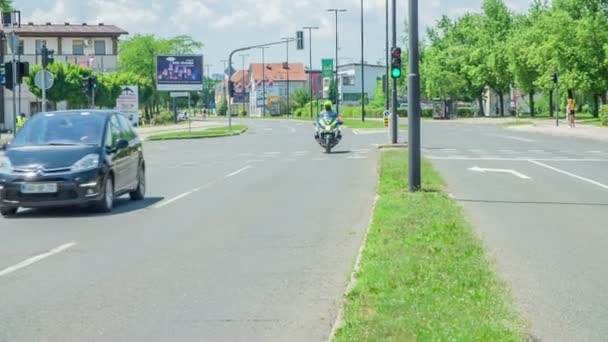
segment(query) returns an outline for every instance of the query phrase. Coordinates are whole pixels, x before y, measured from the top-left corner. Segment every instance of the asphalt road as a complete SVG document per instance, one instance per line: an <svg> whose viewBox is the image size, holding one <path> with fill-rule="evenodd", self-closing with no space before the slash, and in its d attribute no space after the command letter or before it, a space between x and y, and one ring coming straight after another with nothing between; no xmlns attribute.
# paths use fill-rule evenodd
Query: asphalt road
<svg viewBox="0 0 608 342"><path fill-rule="evenodd" d="M450 123L432 123L423 125L424 155L431 159L447 180L449 189L455 198L462 204L496 263L502 277L507 281L520 308L530 323L532 335L544 341L605 341L608 334L608 228L608 145L597 141L520 132L489 125L466 125ZM498 169L481 173L479 169Z"/></svg>
<svg viewBox="0 0 608 342"><path fill-rule="evenodd" d="M79 209L22 211L16 218L0 220L0 341L318 341L327 339L336 316L342 295L368 223L376 185L377 152L371 144L387 140L382 132L358 134L346 129L344 140L334 154L326 155L312 139L312 124L276 121L252 121L248 132L243 136L209 140L150 142L145 144L148 172L148 198L139 204L122 198L111 215L95 215Z"/></svg>

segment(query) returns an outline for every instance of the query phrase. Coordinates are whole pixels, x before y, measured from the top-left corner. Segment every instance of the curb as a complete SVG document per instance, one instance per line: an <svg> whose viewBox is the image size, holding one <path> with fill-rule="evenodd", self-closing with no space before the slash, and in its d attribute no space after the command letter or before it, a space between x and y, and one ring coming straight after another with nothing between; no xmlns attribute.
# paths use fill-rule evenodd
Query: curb
<svg viewBox="0 0 608 342"><path fill-rule="evenodd" d="M150 136L142 139L142 140L147 141L158 141L181 140L193 140L206 139L226 137L237 136L241 135L246 132L249 128L244 128L238 131L233 131L232 134L228 133L210 136L190 137L180 137L168 138L154 139L150 139L153 135ZM177 133L175 132L163 132L159 134L172 133Z"/></svg>
<svg viewBox="0 0 608 342"><path fill-rule="evenodd" d="M408 144L406 143L399 143L395 144L382 144L374 145L379 149L404 149L408 148Z"/></svg>
<svg viewBox="0 0 608 342"><path fill-rule="evenodd" d="M380 194L376 194L372 206L370 219L362 241L358 253L354 267L344 293L340 302L340 307L328 338L328 342L332 342L337 332L342 326L344 323L344 309L345 307L344 302L346 298L352 291L356 285L359 272L361 267L362 255L366 247L369 233L373 222L377 202L380 198Z"/></svg>

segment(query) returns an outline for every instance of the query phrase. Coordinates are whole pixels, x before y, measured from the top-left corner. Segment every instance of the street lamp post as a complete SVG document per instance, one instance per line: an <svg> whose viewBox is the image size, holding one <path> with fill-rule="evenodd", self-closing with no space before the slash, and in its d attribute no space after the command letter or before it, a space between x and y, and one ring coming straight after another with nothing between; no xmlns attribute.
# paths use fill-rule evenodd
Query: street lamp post
<svg viewBox="0 0 608 342"><path fill-rule="evenodd" d="M362 102L361 106L362 110L362 120L364 123L365 119L365 80L364 57L364 15L363 0L361 0L360 6L361 14L360 18L361 22L361 96Z"/></svg>
<svg viewBox="0 0 608 342"><path fill-rule="evenodd" d="M289 42L293 41L293 38L285 37L281 37L281 40L284 40L286 44L286 60L287 58L286 64L287 62L286 69L286 79L287 85L286 83L287 93L287 115L289 118L290 114L290 87L289 68L290 70L289 61Z"/></svg>
<svg viewBox="0 0 608 342"><path fill-rule="evenodd" d="M311 99L310 106L310 114L311 120L313 117L313 83L312 74L313 70L312 65L312 30L318 30L319 28L320 27L306 26L308 27L303 27L303 29L307 29L309 32L309 72L310 94Z"/></svg>
<svg viewBox="0 0 608 342"><path fill-rule="evenodd" d="M265 49L269 48L269 47L264 46L258 48L261 49L262 53L262 84L263 110L263 117L267 116L266 115L266 108L267 104L266 99L266 85L265 68L266 70L265 61ZM257 93L256 95L256 107L257 105Z"/></svg>
<svg viewBox="0 0 608 342"><path fill-rule="evenodd" d="M409 0L409 66L408 97L409 109L408 122L409 128L408 132L409 154L409 191L418 191L421 187L421 172L420 129L420 89L419 66L419 46L418 17L418 0Z"/></svg>
<svg viewBox="0 0 608 342"><path fill-rule="evenodd" d="M245 71L245 58L249 56L248 54L242 54L238 55L242 58L242 68L241 72L242 78L242 92L245 93L246 78ZM245 104L243 101L242 106L242 114L245 110Z"/></svg>
<svg viewBox="0 0 608 342"><path fill-rule="evenodd" d="M390 102L389 82L390 78L389 55L389 0L385 0L385 20L386 28L385 46L386 70L385 83L384 85L386 90L385 93L385 110L388 111L390 107Z"/></svg>
<svg viewBox="0 0 608 342"><path fill-rule="evenodd" d="M334 84L336 88L336 99L335 97L336 105L336 110L339 115L339 93L338 88L339 90L338 83L338 13L341 12L345 12L348 10L344 9L337 9L333 8L331 9L327 9L328 12L334 12L335 16L335 61L336 65L335 68L334 80Z"/></svg>

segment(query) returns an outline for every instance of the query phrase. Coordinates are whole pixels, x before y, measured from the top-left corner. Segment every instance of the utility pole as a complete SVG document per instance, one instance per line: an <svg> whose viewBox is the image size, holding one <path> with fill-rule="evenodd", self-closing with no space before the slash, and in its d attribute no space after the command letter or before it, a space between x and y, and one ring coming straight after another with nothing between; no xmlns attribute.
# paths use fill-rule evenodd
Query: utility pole
<svg viewBox="0 0 608 342"><path fill-rule="evenodd" d="M227 83L226 79L230 80L230 70L228 70L228 74L226 74L227 68L227 63L230 61L226 60L221 60L219 61L223 63L223 67L224 79L222 86L223 96L222 102L224 100L230 101L229 100L226 95L227 95L226 92ZM217 105L216 108L218 108ZM221 107L221 102L220 105Z"/></svg>
<svg viewBox="0 0 608 342"><path fill-rule="evenodd" d="M289 42L293 40L293 38L285 37L280 38L285 41L286 45L286 79L287 85L286 83L287 93L287 115L289 118L290 114L290 89L289 68L290 70L289 61Z"/></svg>
<svg viewBox="0 0 608 342"><path fill-rule="evenodd" d="M364 13L363 0L361 0L360 6L361 14L360 18L361 22L361 94L362 122L365 122L365 100L366 102L365 93L365 77L364 54Z"/></svg>
<svg viewBox="0 0 608 342"><path fill-rule="evenodd" d="M246 83L245 64L245 58L249 56L248 54L242 54L238 55L242 58L242 68L241 72L242 78L242 87L243 97L244 99L245 87ZM245 110L245 104L243 101L242 106L242 114Z"/></svg>
<svg viewBox="0 0 608 342"><path fill-rule="evenodd" d="M268 47L264 46L259 48L262 52L262 88L263 108L263 117L267 116L266 115L266 108L267 104L266 99L266 82L265 71L266 67L265 62L265 51ZM257 93L256 95L256 107L257 105Z"/></svg>
<svg viewBox="0 0 608 342"><path fill-rule="evenodd" d="M333 8L335 9L327 9L328 12L334 12L335 14L335 65L334 84L336 88L336 99L335 97L336 105L336 111L339 115L339 97L338 74L338 20L338 13L341 12L345 12L348 10L344 9L337 9Z"/></svg>
<svg viewBox="0 0 608 342"><path fill-rule="evenodd" d="M409 0L409 70L408 93L408 123L409 127L408 132L409 154L409 190L413 192L421 189L421 155L420 112L420 88L419 65L419 46L418 17L418 0ZM393 0L394 5L396 0Z"/></svg>
<svg viewBox="0 0 608 342"><path fill-rule="evenodd" d="M393 77L392 87L392 114L391 119L392 135L391 139L392 144L398 144L398 105L397 82L397 78ZM393 49L397 47L397 35L396 31L397 29L396 12L397 8L396 4L396 0L392 0L392 43Z"/></svg>
<svg viewBox="0 0 608 342"><path fill-rule="evenodd" d="M309 32L309 72L310 94L311 99L310 106L310 117L312 120L313 116L313 98L314 100L313 91L313 77L312 79L313 73L312 75L313 70L312 63L312 30L318 30L319 28L320 27L306 26L308 27L303 27L303 29L307 29Z"/></svg>
<svg viewBox="0 0 608 342"><path fill-rule="evenodd" d="M385 13L386 31L385 44L386 70L385 83L384 85L386 90L385 93L385 109L387 112L390 108L390 97L389 86L390 74L389 59L390 61L389 54L389 0L385 0Z"/></svg>
<svg viewBox="0 0 608 342"><path fill-rule="evenodd" d="M204 104L205 108L207 108L209 104L210 100L207 95L211 93L211 89L207 89L207 92L203 94L206 95ZM206 78L209 79L211 78L210 71L210 67L214 65L210 64L205 64L205 66L207 69ZM205 77L203 77L203 90L205 90L205 88L206 82ZM190 106L190 102L189 100L189 104Z"/></svg>

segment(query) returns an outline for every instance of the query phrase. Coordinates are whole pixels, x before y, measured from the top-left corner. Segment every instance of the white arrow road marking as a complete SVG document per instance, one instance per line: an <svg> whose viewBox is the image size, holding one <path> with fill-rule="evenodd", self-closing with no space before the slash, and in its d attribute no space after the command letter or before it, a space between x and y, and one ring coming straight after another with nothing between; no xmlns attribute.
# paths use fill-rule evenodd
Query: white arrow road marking
<svg viewBox="0 0 608 342"><path fill-rule="evenodd" d="M49 251L35 256L25 260L17 264L10 267L4 269L0 271L0 277L2 277L12 273L29 266L42 260L50 257L56 254L58 254L76 245L78 242L70 242L55 248Z"/></svg>
<svg viewBox="0 0 608 342"><path fill-rule="evenodd" d="M529 180L531 178L521 173L514 170L508 169L503 169L485 168L481 168L477 166L468 169L471 171L483 173L489 172L500 173L508 173L520 178L523 179Z"/></svg>

